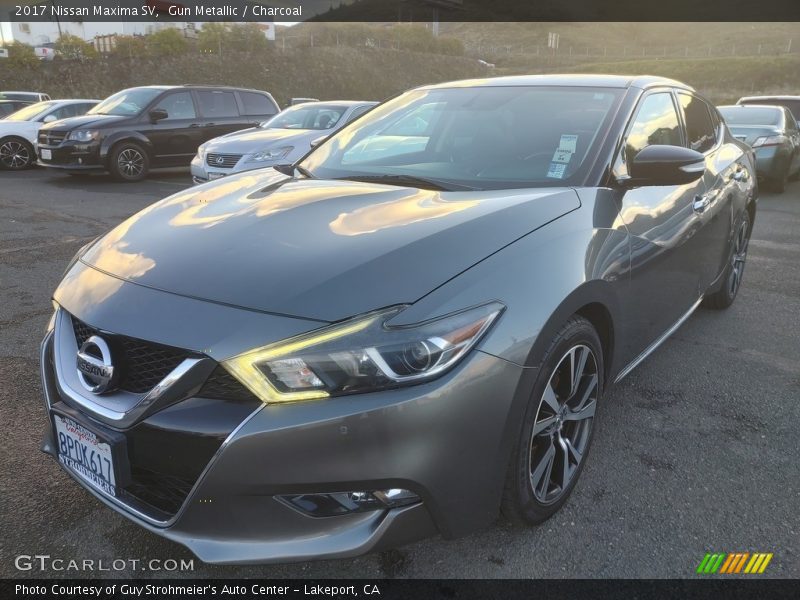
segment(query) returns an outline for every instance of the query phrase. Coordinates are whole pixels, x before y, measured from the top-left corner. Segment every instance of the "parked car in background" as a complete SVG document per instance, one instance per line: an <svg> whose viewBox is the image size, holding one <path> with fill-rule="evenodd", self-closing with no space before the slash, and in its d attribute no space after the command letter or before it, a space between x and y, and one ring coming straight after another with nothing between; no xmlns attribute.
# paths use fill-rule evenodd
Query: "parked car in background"
<svg viewBox="0 0 800 600"><path fill-rule="evenodd" d="M47 61L51 61L55 59L56 51L52 48L44 46L34 47L34 52L36 57L40 60Z"/></svg>
<svg viewBox="0 0 800 600"><path fill-rule="evenodd" d="M800 174L800 130L792 113L785 106L751 105L737 105L735 106L720 106L719 110L732 133L736 138L749 144L755 151L758 176L768 184L774 192L784 192L788 180Z"/></svg>
<svg viewBox="0 0 800 600"><path fill-rule="evenodd" d="M41 347L41 377L49 423L42 448L83 487L110 507L151 531L185 545L203 561L229 564L340 558L393 547L427 535L459 536L489 525L501 511L515 524L540 524L562 508L581 477L598 424L616 429L602 436L602 443L621 443L631 423L601 417L610 387L621 380L684 323L701 302L720 310L732 305L740 289L758 197L751 148L730 135L717 110L688 86L661 78L593 75L486 78L422 87L397 96L330 136L293 167L235 174L154 203L76 253L53 297L55 310ZM428 144L377 160L354 150L402 122L415 123L422 113L428 124L415 130ZM707 373L701 363L661 378L692 382ZM640 471L627 474L646 486L651 478Z"/></svg>
<svg viewBox="0 0 800 600"><path fill-rule="evenodd" d="M289 106L296 106L294 105L310 102L318 102L319 100L315 98L305 97L295 97L290 99Z"/></svg>
<svg viewBox="0 0 800 600"><path fill-rule="evenodd" d="M34 102L29 101L11 100L0 100L0 120L9 115L26 106L33 104Z"/></svg>
<svg viewBox="0 0 800 600"><path fill-rule="evenodd" d="M47 94L39 92L15 91L0 91L0 100L18 100L36 102L51 100L51 97Z"/></svg>
<svg viewBox="0 0 800 600"><path fill-rule="evenodd" d="M66 120L43 128L39 134L39 164L73 174L105 170L121 181L138 181L147 176L150 168L188 165L202 143L230 132L254 126L279 112L279 108L272 96L263 91L217 86L146 86L123 90L104 100L85 116Z"/></svg>
<svg viewBox="0 0 800 600"><path fill-rule="evenodd" d="M742 97L737 101L737 105L765 105L782 106L788 108L796 121L800 127L800 96L794 95L775 95L773 96L754 96Z"/></svg>
<svg viewBox="0 0 800 600"><path fill-rule="evenodd" d="M20 170L28 168L36 162L36 151L38 132L43 125L70 117L84 114L97 104L100 100L86 99L71 99L40 102L26 106L0 120L0 168L8 170Z"/></svg>
<svg viewBox="0 0 800 600"><path fill-rule="evenodd" d="M354 101L303 102L287 109L255 128L237 132L213 139L200 146L197 154L190 164L194 183L201 183L234 173L281 164L290 164L309 152L314 141L336 131L374 107L378 102Z"/></svg>

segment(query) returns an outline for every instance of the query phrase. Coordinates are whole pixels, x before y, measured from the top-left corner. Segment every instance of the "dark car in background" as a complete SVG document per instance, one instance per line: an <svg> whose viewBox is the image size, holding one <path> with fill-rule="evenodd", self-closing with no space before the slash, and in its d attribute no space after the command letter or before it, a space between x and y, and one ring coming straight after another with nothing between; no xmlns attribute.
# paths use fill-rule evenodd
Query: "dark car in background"
<svg viewBox="0 0 800 600"><path fill-rule="evenodd" d="M774 95L770 96L754 96L742 97L737 101L737 105L764 105L781 106L789 109L798 125L800 127L800 96L794 95Z"/></svg>
<svg viewBox="0 0 800 600"><path fill-rule="evenodd" d="M719 110L726 122L734 137L750 145L754 150L757 163L757 176L764 180L772 190L780 193L784 191L788 181L800 174L800 131L792 113L785 106L753 105L738 105L734 106L720 106Z"/></svg>
<svg viewBox="0 0 800 600"><path fill-rule="evenodd" d="M30 105L34 103L34 101L10 100L6 100L0 99L0 119L1 119L9 115L26 106Z"/></svg>
<svg viewBox="0 0 800 600"><path fill-rule="evenodd" d="M108 171L118 180L133 182L145 178L151 168L189 165L199 145L210 139L238 130L255 126L280 111L272 95L263 91L217 86L184 85L180 86L148 86L126 89L107 98L84 116L68 119L43 127L39 134L39 165L75 174L96 171Z"/></svg>
<svg viewBox="0 0 800 600"><path fill-rule="evenodd" d="M180 192L143 210L76 253L53 297L56 309L41 346L43 388L50 423L43 446L77 482L110 507L157 534L186 545L205 562L248 563L342 557L392 547L426 535L458 536L490 524L501 510L517 524L540 524L565 504L584 467L608 390L652 353L702 303L721 310L734 303L742 278L758 194L751 148L733 137L714 107L685 84L659 78L592 75L511 77L447 83L411 90L371 110L328 138L293 167L242 172ZM617 443L627 424L609 419L604 443ZM705 376L704 364L668 375L677 379Z"/></svg>

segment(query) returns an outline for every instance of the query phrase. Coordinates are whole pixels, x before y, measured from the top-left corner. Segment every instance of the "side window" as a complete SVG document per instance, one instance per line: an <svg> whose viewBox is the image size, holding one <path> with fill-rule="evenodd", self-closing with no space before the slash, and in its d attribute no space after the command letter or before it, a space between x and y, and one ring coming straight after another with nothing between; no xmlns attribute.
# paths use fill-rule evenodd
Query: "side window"
<svg viewBox="0 0 800 600"><path fill-rule="evenodd" d="M702 153L711 149L716 144L716 130L712 122L708 107L704 101L692 95L684 93L679 93L678 95L681 106L683 110L687 129L688 145L692 149Z"/></svg>
<svg viewBox="0 0 800 600"><path fill-rule="evenodd" d="M787 131L792 132L796 131L799 128L792 113L788 108L784 108L784 115L786 126Z"/></svg>
<svg viewBox="0 0 800 600"><path fill-rule="evenodd" d="M682 145L682 140L678 115L671 94L666 91L649 95L641 103L628 133L623 150L620 154L614 169L615 173L619 176L628 175L628 166L636 155L644 148L651 145Z"/></svg>
<svg viewBox="0 0 800 600"><path fill-rule="evenodd" d="M168 95L160 100L154 108L162 109L166 111L168 116L166 120L195 119L196 113L190 92L176 92Z"/></svg>
<svg viewBox="0 0 800 600"><path fill-rule="evenodd" d="M258 115L263 116L275 114L277 112L274 105L267 96L253 92L245 92L243 91L239 93L244 109L244 115Z"/></svg>
<svg viewBox="0 0 800 600"><path fill-rule="evenodd" d="M58 120L67 118L81 114L83 114L77 110L79 105L74 104L64 105L48 114L54 116Z"/></svg>
<svg viewBox="0 0 800 600"><path fill-rule="evenodd" d="M351 122L365 113L373 107L371 106L364 106L355 108L347 119L347 123Z"/></svg>
<svg viewBox="0 0 800 600"><path fill-rule="evenodd" d="M239 113L234 93L227 91L198 91L197 95L202 116L208 118L219 118L239 116Z"/></svg>

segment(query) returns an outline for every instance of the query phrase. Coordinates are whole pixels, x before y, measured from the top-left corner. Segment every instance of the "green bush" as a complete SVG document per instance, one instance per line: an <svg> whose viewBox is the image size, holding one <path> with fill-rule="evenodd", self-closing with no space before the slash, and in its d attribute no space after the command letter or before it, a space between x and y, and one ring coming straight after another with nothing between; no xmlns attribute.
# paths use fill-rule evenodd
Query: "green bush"
<svg viewBox="0 0 800 600"><path fill-rule="evenodd" d="M155 32L145 37L145 46L149 54L156 56L164 56L181 54L186 52L188 44L182 32L174 28L166 28Z"/></svg>
<svg viewBox="0 0 800 600"><path fill-rule="evenodd" d="M14 42L6 46L9 52L9 57L7 61L9 67L16 69L34 69L39 67L39 61L35 54L33 47L23 43L18 42Z"/></svg>
<svg viewBox="0 0 800 600"><path fill-rule="evenodd" d="M116 35L115 45L113 50L113 54L123 57L132 58L139 58L147 55L147 49L144 37L138 36L134 36Z"/></svg>
<svg viewBox="0 0 800 600"><path fill-rule="evenodd" d="M93 45L74 35L68 34L62 34L54 45L57 55L64 59L80 60L87 59L94 59L99 56Z"/></svg>

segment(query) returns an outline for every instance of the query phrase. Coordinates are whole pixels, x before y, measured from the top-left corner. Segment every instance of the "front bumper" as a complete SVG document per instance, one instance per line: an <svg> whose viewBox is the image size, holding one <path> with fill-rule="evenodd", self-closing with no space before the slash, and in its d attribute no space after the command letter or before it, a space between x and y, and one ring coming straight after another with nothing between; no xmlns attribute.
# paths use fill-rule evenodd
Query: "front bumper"
<svg viewBox="0 0 800 600"><path fill-rule="evenodd" d="M39 143L38 152L39 159L37 163L40 166L71 171L105 170L100 154L100 142L83 143L70 140L65 140L59 144L51 145ZM42 158L42 150L50 151L50 159Z"/></svg>
<svg viewBox="0 0 800 600"><path fill-rule="evenodd" d="M136 440L143 428L159 429L161 437L154 444L179 453L175 435L216 429L221 433L218 447L205 465L175 514L160 519L128 502L107 496L72 476L106 504L155 533L185 545L203 561L214 563L263 563L352 556L373 550L400 545L438 532L451 538L487 525L496 517L510 449L508 433L519 423L514 402L523 368L476 350L456 370L428 384L377 393L280 405L255 404L234 419L230 408L203 398L196 385L185 398L123 430L138 461ZM423 501L412 506L322 518L309 517L276 499L277 495L370 490L402 487L415 492ZM96 417L71 399L59 378L53 357L55 342L51 332L42 344L42 374L47 408L62 404L94 423ZM163 310L169 314L177 297L126 283L102 307L65 307L71 312L83 308L79 318L105 331L114 329L108 321L108 302L129 302L137 295L168 297ZM48 432L42 449L55 456L52 432ZM180 330L180 313L191 313L190 303L175 311L176 330ZM222 425L208 414L229 415ZM189 446L197 441L186 437Z"/></svg>
<svg viewBox="0 0 800 600"><path fill-rule="evenodd" d="M247 162L244 158L240 159L236 165L230 168L219 168L210 166L203 161L197 154L190 163L190 170L193 183L198 184L206 183L213 180L238 173L253 170L272 167L285 163L285 161L277 161L273 163L265 163Z"/></svg>

